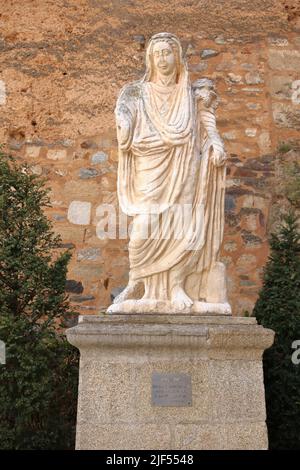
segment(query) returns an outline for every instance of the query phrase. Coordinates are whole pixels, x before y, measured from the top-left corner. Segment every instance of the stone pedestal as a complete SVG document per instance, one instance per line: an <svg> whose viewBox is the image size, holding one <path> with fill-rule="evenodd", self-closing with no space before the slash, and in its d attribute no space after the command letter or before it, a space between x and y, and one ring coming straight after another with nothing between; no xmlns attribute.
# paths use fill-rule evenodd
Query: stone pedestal
<svg viewBox="0 0 300 470"><path fill-rule="evenodd" d="M262 363L262 352L272 345L274 333L256 324L255 318L216 316L176 315L124 315L104 315L82 316L77 326L66 331L70 343L79 348L81 354L80 367L76 449L108 449L123 450L127 449L178 450L217 449L264 449L268 448ZM177 390L173 388L172 379L178 380ZM162 378L162 382L158 384L157 377Z"/></svg>

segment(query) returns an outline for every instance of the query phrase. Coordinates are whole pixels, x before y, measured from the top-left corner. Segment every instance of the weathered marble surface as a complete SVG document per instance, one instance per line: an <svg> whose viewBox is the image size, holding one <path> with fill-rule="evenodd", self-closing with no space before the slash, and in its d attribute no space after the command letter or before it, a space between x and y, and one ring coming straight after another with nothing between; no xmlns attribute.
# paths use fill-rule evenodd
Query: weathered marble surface
<svg viewBox="0 0 300 470"><path fill-rule="evenodd" d="M224 146L216 127L215 111L217 100L212 81L202 78L191 84L187 67L178 38L171 33L158 33L150 39L146 52L146 72L141 80L125 85L120 94L115 110L119 151L118 178L118 196L121 209L126 214L133 217L129 246L130 269L128 285L107 311L115 313L124 312L145 312L156 311L174 313L181 311L197 313L214 312L222 314L231 312L227 299L225 266L219 258L224 226L225 163L226 157ZM143 288L142 301L136 302L141 296L141 284Z"/></svg>
<svg viewBox="0 0 300 470"><path fill-rule="evenodd" d="M133 313L140 312L145 314L150 313L155 313L166 314L170 313L177 314L199 314L222 315L232 315L231 307L228 302L220 303L212 303L201 301L193 301L192 306L177 307L169 300L142 299L134 300L132 299L123 301L120 303L113 304L108 308L108 313L116 313L120 314L125 313Z"/></svg>

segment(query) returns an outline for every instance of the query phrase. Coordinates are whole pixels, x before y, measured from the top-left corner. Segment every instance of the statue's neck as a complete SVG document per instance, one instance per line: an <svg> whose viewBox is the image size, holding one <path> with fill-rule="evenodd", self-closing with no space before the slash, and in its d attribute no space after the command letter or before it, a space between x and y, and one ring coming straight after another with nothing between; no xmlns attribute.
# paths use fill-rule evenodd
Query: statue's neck
<svg viewBox="0 0 300 470"><path fill-rule="evenodd" d="M169 87L176 84L176 71L172 72L173 73L167 76L166 76L162 74L157 71L156 76L154 79L154 83L155 83L162 86L167 86Z"/></svg>

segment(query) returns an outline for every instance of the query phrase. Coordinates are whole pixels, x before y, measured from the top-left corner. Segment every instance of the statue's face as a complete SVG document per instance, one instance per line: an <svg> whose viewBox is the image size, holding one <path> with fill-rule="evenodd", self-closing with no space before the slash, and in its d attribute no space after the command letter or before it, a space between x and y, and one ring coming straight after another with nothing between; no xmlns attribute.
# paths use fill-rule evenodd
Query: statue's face
<svg viewBox="0 0 300 470"><path fill-rule="evenodd" d="M176 66L175 58L172 47L166 42L156 42L153 47L153 55L154 65L157 70L162 74L167 76L171 74L174 70Z"/></svg>

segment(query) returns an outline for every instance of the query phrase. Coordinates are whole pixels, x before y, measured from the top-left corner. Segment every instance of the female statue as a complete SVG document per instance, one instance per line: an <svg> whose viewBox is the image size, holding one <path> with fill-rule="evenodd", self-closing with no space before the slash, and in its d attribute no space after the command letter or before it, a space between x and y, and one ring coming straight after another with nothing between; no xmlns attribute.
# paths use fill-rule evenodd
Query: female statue
<svg viewBox="0 0 300 470"><path fill-rule="evenodd" d="M215 117L216 97L211 80L206 79L198 80L191 86L180 42L174 34L161 33L153 36L149 42L146 53L146 73L141 80L126 85L121 91L115 110L119 151L118 182L118 196L122 211L133 218L129 246L130 273L128 285L109 308L108 312L155 312L162 313L189 312L230 314L231 310L227 302L225 267L219 260L224 225L225 155L223 143L217 131Z"/></svg>

